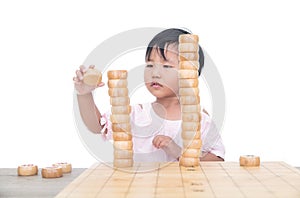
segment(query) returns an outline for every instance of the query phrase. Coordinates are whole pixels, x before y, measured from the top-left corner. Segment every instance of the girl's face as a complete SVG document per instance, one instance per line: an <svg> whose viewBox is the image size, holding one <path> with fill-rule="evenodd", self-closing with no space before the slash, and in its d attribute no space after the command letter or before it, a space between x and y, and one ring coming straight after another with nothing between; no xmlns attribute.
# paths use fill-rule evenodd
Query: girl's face
<svg viewBox="0 0 300 198"><path fill-rule="evenodd" d="M153 95L157 98L161 98L176 97L178 94L179 87L178 86L178 47L174 44L170 44L165 51L165 56L167 60L164 59L156 48L153 48L149 57L149 61L146 62L146 66L144 72L144 76L145 84L147 88L150 92Z"/></svg>

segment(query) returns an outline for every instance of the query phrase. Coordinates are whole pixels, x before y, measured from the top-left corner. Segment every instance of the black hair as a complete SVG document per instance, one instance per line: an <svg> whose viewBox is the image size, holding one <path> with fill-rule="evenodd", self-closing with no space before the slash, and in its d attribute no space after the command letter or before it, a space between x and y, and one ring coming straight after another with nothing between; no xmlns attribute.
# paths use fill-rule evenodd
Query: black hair
<svg viewBox="0 0 300 198"><path fill-rule="evenodd" d="M178 44L179 35L184 34L192 34L189 32L181 29L171 28L172 29L167 29L159 33L152 39L148 45L146 52L146 56L145 57L146 61L149 61L150 55L154 47L155 48L157 49L164 60L167 60L165 54L165 49L171 44ZM198 76L200 76L202 68L204 67L204 55L201 47L199 44L199 63Z"/></svg>

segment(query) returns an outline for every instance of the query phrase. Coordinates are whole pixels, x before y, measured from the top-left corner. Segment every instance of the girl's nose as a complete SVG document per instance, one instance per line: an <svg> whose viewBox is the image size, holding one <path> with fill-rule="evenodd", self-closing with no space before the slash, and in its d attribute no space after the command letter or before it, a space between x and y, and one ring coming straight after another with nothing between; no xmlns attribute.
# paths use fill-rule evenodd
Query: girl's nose
<svg viewBox="0 0 300 198"><path fill-rule="evenodd" d="M160 65L153 65L152 76L152 78L160 78L161 76L160 74L161 70L160 72L161 68L160 70Z"/></svg>

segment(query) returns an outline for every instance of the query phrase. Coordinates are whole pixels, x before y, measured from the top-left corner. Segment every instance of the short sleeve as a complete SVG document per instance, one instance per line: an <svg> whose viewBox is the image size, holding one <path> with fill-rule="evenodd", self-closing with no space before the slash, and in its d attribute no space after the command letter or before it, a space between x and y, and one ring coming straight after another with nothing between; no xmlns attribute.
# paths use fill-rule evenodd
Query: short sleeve
<svg viewBox="0 0 300 198"><path fill-rule="evenodd" d="M109 118L110 118L111 112L110 113L109 111L101 115L101 118L100 123L102 127L101 134L102 134L102 138L105 140L112 140L112 124Z"/></svg>

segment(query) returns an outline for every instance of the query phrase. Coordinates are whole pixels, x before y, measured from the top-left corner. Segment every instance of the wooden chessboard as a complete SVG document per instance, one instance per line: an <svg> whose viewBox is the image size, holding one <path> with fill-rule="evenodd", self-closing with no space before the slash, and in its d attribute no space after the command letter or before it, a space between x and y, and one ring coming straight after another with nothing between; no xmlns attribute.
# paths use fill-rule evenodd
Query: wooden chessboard
<svg viewBox="0 0 300 198"><path fill-rule="evenodd" d="M135 164L134 167L123 170L116 170L106 165L99 163L95 164L84 172L57 195L58 198L63 197L141 197L189 197L231 197L290 197L300 197L300 171L283 162L262 162L259 167L242 167L236 162L201 162L201 166L196 168L191 168L179 167L178 163L174 163L164 164L160 163L144 164Z"/></svg>

